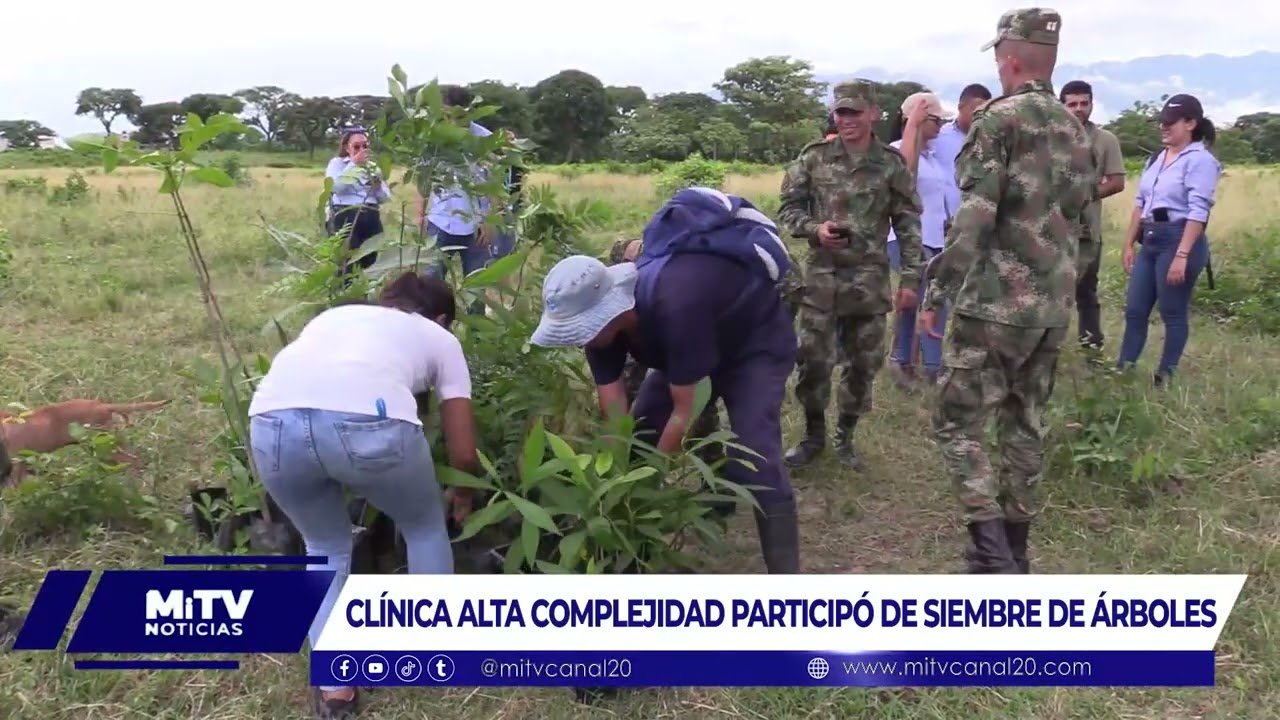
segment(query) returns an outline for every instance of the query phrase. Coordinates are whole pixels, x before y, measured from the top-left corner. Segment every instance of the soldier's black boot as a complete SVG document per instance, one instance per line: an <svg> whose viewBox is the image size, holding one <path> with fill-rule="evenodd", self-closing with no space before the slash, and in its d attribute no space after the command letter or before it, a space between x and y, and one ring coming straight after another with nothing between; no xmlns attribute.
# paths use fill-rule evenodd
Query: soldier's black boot
<svg viewBox="0 0 1280 720"><path fill-rule="evenodd" d="M967 524L974 551L970 559L969 574L1019 574L1019 569L1012 555L1002 519Z"/></svg>
<svg viewBox="0 0 1280 720"><path fill-rule="evenodd" d="M1011 522L1005 521L1005 531L1012 557L1020 573L1029 575L1029 560L1027 556L1027 548L1030 522Z"/></svg>
<svg viewBox="0 0 1280 720"><path fill-rule="evenodd" d="M0 488L7 484L12 470L12 462L2 438L0 438Z"/></svg>
<svg viewBox="0 0 1280 720"><path fill-rule="evenodd" d="M863 463L857 454L852 442L852 437L858 421L858 416L841 414L838 419L834 440L835 450L838 458L843 465L855 470L863 470Z"/></svg>
<svg viewBox="0 0 1280 720"><path fill-rule="evenodd" d="M825 446L825 440L826 430L825 417L822 412L812 413L806 412L806 430L804 438L794 447L787 451L784 457L784 462L788 467L795 468L810 464L819 455Z"/></svg>
<svg viewBox="0 0 1280 720"><path fill-rule="evenodd" d="M768 574L799 574L799 549L798 522L795 501L764 505L754 513L763 556Z"/></svg>

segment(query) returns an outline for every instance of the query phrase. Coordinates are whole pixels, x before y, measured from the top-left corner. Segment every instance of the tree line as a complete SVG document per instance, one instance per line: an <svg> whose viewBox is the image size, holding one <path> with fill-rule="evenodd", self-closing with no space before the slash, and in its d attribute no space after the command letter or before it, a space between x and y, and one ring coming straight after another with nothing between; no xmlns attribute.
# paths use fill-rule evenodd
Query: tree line
<svg viewBox="0 0 1280 720"><path fill-rule="evenodd" d="M810 62L785 56L752 58L727 69L714 87L721 97L693 91L651 95L637 86L607 86L589 72L567 69L527 87L487 79L462 86L481 102L501 108L484 123L493 130L504 129L537 143L536 160L547 164L608 160L636 162L652 159L678 161L697 153L709 158L775 164L791 160L805 144L819 137L825 124L829 85L816 79ZM396 106L385 96L306 97L277 86L256 86L229 94L197 93L178 100L146 104L132 88L85 88L76 99L76 114L96 118L110 135L123 118L135 127L132 137L142 145L171 145L188 112L205 119L216 113L237 114L257 132L250 136L219 139L223 149L250 148L315 151L330 145L340 127L370 126ZM1219 131L1214 150L1224 162L1280 162L1280 114L1252 113ZM1119 137L1126 157L1143 157L1159 147L1159 133L1154 121L1160 106L1159 102L1137 102L1106 125ZM876 83L883 115L876 127L879 137L888 138L897 107L908 94L929 89L918 82ZM37 135L52 133L35 121L0 122L0 133L15 146L34 146Z"/></svg>

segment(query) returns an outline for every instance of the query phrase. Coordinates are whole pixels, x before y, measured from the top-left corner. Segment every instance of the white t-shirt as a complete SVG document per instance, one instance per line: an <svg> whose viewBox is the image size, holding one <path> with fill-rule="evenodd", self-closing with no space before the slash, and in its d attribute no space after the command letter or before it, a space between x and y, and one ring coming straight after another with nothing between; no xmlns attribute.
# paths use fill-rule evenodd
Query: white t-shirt
<svg viewBox="0 0 1280 720"><path fill-rule="evenodd" d="M421 425L414 396L430 388L439 400L471 397L470 373L458 339L443 327L421 315L375 305L347 305L326 310L308 323L297 338L276 355L266 376L261 380L250 404L249 416L277 410L301 408L377 415L377 400L383 399L388 417Z"/></svg>

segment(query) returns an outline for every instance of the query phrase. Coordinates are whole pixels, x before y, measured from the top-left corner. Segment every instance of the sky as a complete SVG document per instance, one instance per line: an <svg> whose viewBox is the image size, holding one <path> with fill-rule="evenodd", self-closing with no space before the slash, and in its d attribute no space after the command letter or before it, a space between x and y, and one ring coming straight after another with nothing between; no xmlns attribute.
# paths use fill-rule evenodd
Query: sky
<svg viewBox="0 0 1280 720"><path fill-rule="evenodd" d="M817 73L848 73L867 66L922 72L939 82L993 76L992 54L977 49L994 35L997 19L1010 5L979 0L962 3L927 0L860 5L854 1L817 14L800 6L716 0L646 0L618 5L582 0L492 0L485 4L424 0L259 2L249 12L234 4L135 0L116 9L83 0L62 0L54 11L39 3L5 3L7 63L0 64L0 119L35 119L66 136L102 129L94 118L74 116L75 97L83 87L132 87L148 102L175 101L194 92L230 92L257 85L277 85L304 95L385 94L390 67L400 62L412 84L436 77L447 84L492 79L529 85L566 68L588 71L607 85L639 85L648 92L707 91L725 69L748 58L780 54L809 60ZM1275 47L1280 34L1280 3L1257 0L1165 0L1147 5L1130 0L1076 0L1052 5L1063 17L1059 64L1078 64L1172 53L1241 55ZM176 19L188 7L193 17Z"/></svg>

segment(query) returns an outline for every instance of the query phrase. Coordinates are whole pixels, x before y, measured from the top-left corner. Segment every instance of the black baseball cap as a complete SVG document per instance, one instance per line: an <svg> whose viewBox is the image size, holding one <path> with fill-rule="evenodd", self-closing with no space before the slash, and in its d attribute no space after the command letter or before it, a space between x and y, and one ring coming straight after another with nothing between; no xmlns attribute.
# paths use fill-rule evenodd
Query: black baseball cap
<svg viewBox="0 0 1280 720"><path fill-rule="evenodd" d="M1183 120L1201 120L1204 116L1203 108L1199 100L1190 94L1178 94L1169 98L1159 113L1159 122L1168 124Z"/></svg>

